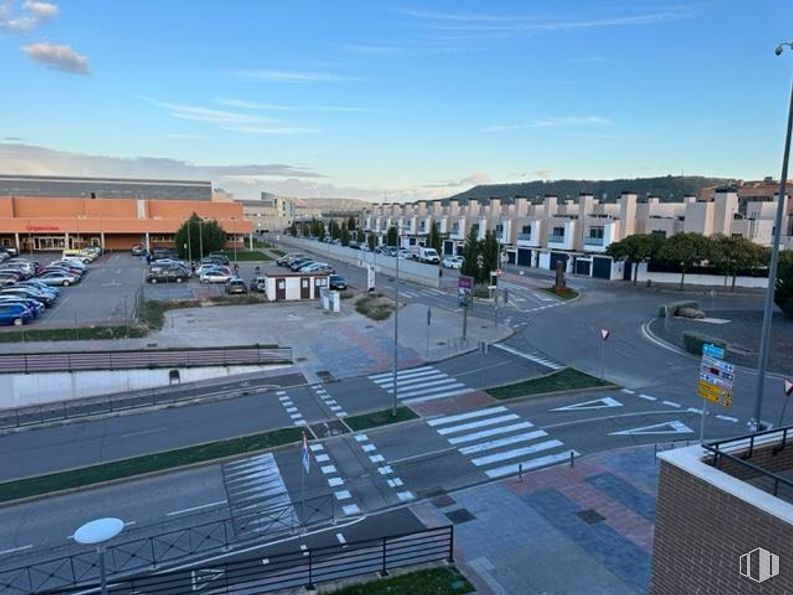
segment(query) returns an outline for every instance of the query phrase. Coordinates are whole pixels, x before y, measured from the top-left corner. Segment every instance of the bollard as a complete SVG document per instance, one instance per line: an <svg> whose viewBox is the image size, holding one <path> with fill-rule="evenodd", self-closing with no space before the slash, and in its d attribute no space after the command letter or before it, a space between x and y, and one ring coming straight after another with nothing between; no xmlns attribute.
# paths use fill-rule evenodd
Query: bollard
<svg viewBox="0 0 793 595"><path fill-rule="evenodd" d="M570 466L571 468L574 467L574 453L572 450L570 453Z"/></svg>
<svg viewBox="0 0 793 595"><path fill-rule="evenodd" d="M521 481L522 483L523 465L522 463L519 463L518 467L519 477L519 481Z"/></svg>

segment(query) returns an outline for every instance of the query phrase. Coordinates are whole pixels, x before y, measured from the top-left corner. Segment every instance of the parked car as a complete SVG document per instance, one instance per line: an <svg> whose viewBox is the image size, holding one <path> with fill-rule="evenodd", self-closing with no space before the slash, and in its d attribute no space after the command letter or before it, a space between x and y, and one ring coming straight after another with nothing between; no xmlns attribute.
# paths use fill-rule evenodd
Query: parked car
<svg viewBox="0 0 793 595"><path fill-rule="evenodd" d="M462 256L445 256L442 262L442 266L446 268L455 269L460 269L462 265L464 260Z"/></svg>
<svg viewBox="0 0 793 595"><path fill-rule="evenodd" d="M37 317L44 311L45 307L42 303L36 300L28 298L24 298L13 296L0 296L0 305L9 304L20 304L29 310L33 316L33 319Z"/></svg>
<svg viewBox="0 0 793 595"><path fill-rule="evenodd" d="M221 261L222 264L227 265L231 262L228 257L225 253L219 252L210 252L207 258Z"/></svg>
<svg viewBox="0 0 793 595"><path fill-rule="evenodd" d="M147 275L146 279L148 282L153 284L167 282L174 282L181 283L186 281L190 278L188 272L184 267L178 266L167 266L151 269Z"/></svg>
<svg viewBox="0 0 793 595"><path fill-rule="evenodd" d="M249 286L250 291L262 292L263 294L266 290L266 277L262 276L255 276L252 280Z"/></svg>
<svg viewBox="0 0 793 595"><path fill-rule="evenodd" d="M49 272L61 272L78 277L78 278L82 278L83 272L75 267L73 267L65 263L55 263L48 266L38 271L37 276L40 277L45 274Z"/></svg>
<svg viewBox="0 0 793 595"><path fill-rule="evenodd" d="M300 268L298 272L307 273L320 273L324 272L331 273L335 273L335 269L327 263L315 262L306 265Z"/></svg>
<svg viewBox="0 0 793 595"><path fill-rule="evenodd" d="M347 289L348 285L346 279L338 275L332 274L329 278L329 288L332 290L343 290Z"/></svg>
<svg viewBox="0 0 793 595"><path fill-rule="evenodd" d="M55 301L51 296L42 292L29 287L15 286L11 286L0 289L0 295L13 295L19 297L35 299L43 304L44 306L49 307L53 305Z"/></svg>
<svg viewBox="0 0 793 595"><path fill-rule="evenodd" d="M34 278L39 280L46 285L69 287L68 286L78 283L80 279L79 275L72 274L67 271L50 270Z"/></svg>
<svg viewBox="0 0 793 595"><path fill-rule="evenodd" d="M420 262L432 264L437 264L441 261L440 257L435 249L430 247L420 246L416 252L416 259Z"/></svg>
<svg viewBox="0 0 793 595"><path fill-rule="evenodd" d="M31 311L21 304L15 303L10 303L6 304L0 304L0 324L12 325L20 326L31 321L33 318Z"/></svg>
<svg viewBox="0 0 793 595"><path fill-rule="evenodd" d="M69 257L65 257L61 259L51 262L50 265L57 264L65 264L73 268L80 269L83 273L87 272L88 268L86 264L77 258Z"/></svg>
<svg viewBox="0 0 793 595"><path fill-rule="evenodd" d="M315 262L311 259L307 258L301 258L296 260L291 263L290 268L292 271L297 272L301 268L306 265Z"/></svg>
<svg viewBox="0 0 793 595"><path fill-rule="evenodd" d="M199 278L201 283L225 283L233 277L232 273L226 270L215 267L216 268L209 269L202 273Z"/></svg>
<svg viewBox="0 0 793 595"><path fill-rule="evenodd" d="M57 298L60 294L60 292L56 287L48 285L35 277L25 281L21 281L16 284L22 286L31 287L52 295L52 296Z"/></svg>
<svg viewBox="0 0 793 595"><path fill-rule="evenodd" d="M4 246L0 247L0 252L4 253L10 257L13 257L17 255L17 251L15 247L7 246Z"/></svg>
<svg viewBox="0 0 793 595"><path fill-rule="evenodd" d="M225 294L243 294L247 293L248 289L246 285L244 280L238 277L231 277L225 284Z"/></svg>
<svg viewBox="0 0 793 595"><path fill-rule="evenodd" d="M299 258L305 258L304 254L296 253L290 253L284 255L275 260L276 265L281 266L291 266L291 262Z"/></svg>
<svg viewBox="0 0 793 595"><path fill-rule="evenodd" d="M145 247L141 244L135 244L131 249L131 251L132 255L137 256L144 256L147 252Z"/></svg>

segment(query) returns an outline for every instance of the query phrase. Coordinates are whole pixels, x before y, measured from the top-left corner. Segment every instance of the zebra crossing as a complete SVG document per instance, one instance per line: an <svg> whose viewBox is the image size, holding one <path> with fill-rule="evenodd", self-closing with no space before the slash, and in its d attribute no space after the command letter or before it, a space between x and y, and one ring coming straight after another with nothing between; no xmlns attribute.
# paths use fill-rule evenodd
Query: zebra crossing
<svg viewBox="0 0 793 595"><path fill-rule="evenodd" d="M335 417L346 417L347 413L346 412L321 384L312 384L311 388L315 394L328 408Z"/></svg>
<svg viewBox="0 0 793 595"><path fill-rule="evenodd" d="M576 451L565 448L563 442L549 437L547 433L502 405L484 409L430 419L426 422L472 463L493 479L569 460L570 456L579 456Z"/></svg>
<svg viewBox="0 0 793 595"><path fill-rule="evenodd" d="M397 398L404 403L415 403L470 393L474 390L455 378L432 366L424 366L416 368L397 371ZM392 372L371 375L367 377L385 391L392 393L394 385Z"/></svg>
<svg viewBox="0 0 793 595"><path fill-rule="evenodd" d="M494 343L492 347L502 350L517 356L539 364L549 368L552 370L559 370L566 367L562 364L554 361L548 357L538 353L521 351L517 349L504 344Z"/></svg>
<svg viewBox="0 0 793 595"><path fill-rule="evenodd" d="M413 288L409 290L401 289L399 291L400 295L408 298L415 299L422 296L429 297L438 297L450 295L440 290L432 288L426 289L417 289Z"/></svg>
<svg viewBox="0 0 793 595"><path fill-rule="evenodd" d="M280 523L273 523L273 515L287 523L297 517L289 495L273 453L265 453L247 459L223 464L222 470L229 508L235 520L235 524L238 534L252 533L260 534L283 529ZM275 514L267 514L268 510Z"/></svg>

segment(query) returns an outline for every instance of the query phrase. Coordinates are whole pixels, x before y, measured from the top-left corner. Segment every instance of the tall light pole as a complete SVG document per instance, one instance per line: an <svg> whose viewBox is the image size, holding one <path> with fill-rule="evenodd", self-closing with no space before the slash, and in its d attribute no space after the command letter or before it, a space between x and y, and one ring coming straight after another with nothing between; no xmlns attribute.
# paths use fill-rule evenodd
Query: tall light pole
<svg viewBox="0 0 793 595"><path fill-rule="evenodd" d="M395 271L395 284L394 337L394 351L393 374L393 393L392 416L395 417L397 413L398 372L398 338L399 286L399 268L400 252L399 254L400 243L398 238L397 243L397 252L395 256L396 260Z"/></svg>
<svg viewBox="0 0 793 595"><path fill-rule="evenodd" d="M792 86L788 117L778 200L769 268L768 285L765 297L763 322L762 327L758 368L758 378L756 399L754 413L755 431L760 431L760 426L765 377L768 357L773 300L777 274L779 246L781 239L781 230L786 199L786 188L791 139L791 131L793 127L793 88ZM779 45L774 51L777 56L781 55L785 47L793 49L793 42L786 42Z"/></svg>
<svg viewBox="0 0 793 595"><path fill-rule="evenodd" d="M204 255L203 242L203 234L202 227L203 219L199 216L198 220L199 228L199 242L200 258L199 260L203 259Z"/></svg>

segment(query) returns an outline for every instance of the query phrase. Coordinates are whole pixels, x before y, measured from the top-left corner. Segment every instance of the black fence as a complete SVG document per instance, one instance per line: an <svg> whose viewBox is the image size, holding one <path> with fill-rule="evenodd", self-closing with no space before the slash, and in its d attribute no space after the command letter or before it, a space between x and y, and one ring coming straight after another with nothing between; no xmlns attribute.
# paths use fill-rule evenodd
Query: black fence
<svg viewBox="0 0 793 595"><path fill-rule="evenodd" d="M11 409L0 409L0 430L34 426L53 422L84 418L93 416L116 413L128 410L165 405L181 402L212 398L243 396L259 391L305 383L305 377L298 372L259 379L237 382L227 388L229 383L221 387L211 387L197 388L192 384L163 386L149 389L46 403Z"/></svg>
<svg viewBox="0 0 793 595"><path fill-rule="evenodd" d="M19 373L110 370L204 367L208 366L257 365L292 363L292 348L248 346L217 348L194 348L80 352L27 353L0 355L0 373Z"/></svg>
<svg viewBox="0 0 793 595"><path fill-rule="evenodd" d="M394 570L418 565L453 561L453 525L414 533L397 535L362 541L277 555L252 557L227 563L198 564L188 569L118 581L110 579L108 593L119 595L181 595L194 592L208 592L214 594L270 593L305 587L312 590L319 583L372 574L384 576ZM43 591L50 595L74 593L74 589ZM98 588L96 581L81 586L81 592Z"/></svg>
<svg viewBox="0 0 793 595"><path fill-rule="evenodd" d="M271 540L310 526L317 526L335 521L335 507L333 495L329 495L307 499L303 505L293 504L242 515L228 515L223 518L187 527L174 529L108 546L105 556L108 575L126 576L186 562L263 540ZM0 595L26 595L48 591L71 593L81 584L99 581L97 552L88 551L0 571Z"/></svg>

